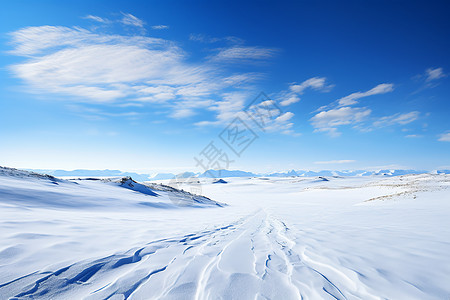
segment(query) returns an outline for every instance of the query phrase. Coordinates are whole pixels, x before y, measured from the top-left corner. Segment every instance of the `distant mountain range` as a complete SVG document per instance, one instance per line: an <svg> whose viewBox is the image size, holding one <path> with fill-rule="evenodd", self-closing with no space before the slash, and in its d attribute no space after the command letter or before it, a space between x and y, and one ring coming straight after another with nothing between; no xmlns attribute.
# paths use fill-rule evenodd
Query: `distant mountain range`
<svg viewBox="0 0 450 300"><path fill-rule="evenodd" d="M57 177L80 177L84 178L89 177L124 177L128 176L132 178L137 181L148 181L151 176L148 174L141 174L130 172L123 172L119 170L93 170L79 169L70 171L64 170L56 170L34 169L27 169L27 171L31 171L39 173L43 173Z"/></svg>
<svg viewBox="0 0 450 300"><path fill-rule="evenodd" d="M325 170L319 171L297 170L292 170L285 172L261 173L255 173L238 170L209 170L202 173L185 172L180 174L166 173L159 173L155 175L145 174L141 174L130 172L123 172L119 170L87 170L81 169L69 171L63 170L50 170L34 169L30 171L47 174L57 177L122 177L129 176L138 181L145 181L166 180L176 178L187 178L191 177L208 178L246 177L306 177L329 176L395 176L411 174L421 174L425 173L444 174L450 174L450 170L433 170L435 171L415 170L387 169L374 171L360 170L347 170L337 171Z"/></svg>

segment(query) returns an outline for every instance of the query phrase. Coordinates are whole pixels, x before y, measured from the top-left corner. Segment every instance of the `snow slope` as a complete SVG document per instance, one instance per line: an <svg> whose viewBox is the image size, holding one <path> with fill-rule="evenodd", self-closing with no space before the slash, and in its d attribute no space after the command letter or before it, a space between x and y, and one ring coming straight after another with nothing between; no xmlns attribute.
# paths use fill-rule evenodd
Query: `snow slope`
<svg viewBox="0 0 450 300"><path fill-rule="evenodd" d="M0 299L301 299L447 299L450 295L450 225L450 199L449 194L450 176L425 174L385 178L376 177L317 178L226 178L227 184L214 184L212 179L202 178L202 193L220 204L203 197L203 202L191 201L189 206L170 201L170 188L144 185L125 179L117 181L58 181L56 185L51 179L16 175L0 174Z"/></svg>

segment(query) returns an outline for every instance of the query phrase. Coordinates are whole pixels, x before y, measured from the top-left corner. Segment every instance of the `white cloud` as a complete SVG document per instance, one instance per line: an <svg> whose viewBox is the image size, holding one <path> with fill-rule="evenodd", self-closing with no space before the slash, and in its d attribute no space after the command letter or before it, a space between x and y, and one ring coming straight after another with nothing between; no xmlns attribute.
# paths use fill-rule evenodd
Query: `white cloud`
<svg viewBox="0 0 450 300"><path fill-rule="evenodd" d="M221 95L222 100L216 101L207 109L216 112L216 121L200 121L195 124L199 126L216 125L225 125L230 122L244 109L246 100L248 99L249 95L247 92L234 92L230 93L225 93Z"/></svg>
<svg viewBox="0 0 450 300"><path fill-rule="evenodd" d="M87 19L102 23L108 23L109 21L110 20L97 16L92 15L88 15L82 18Z"/></svg>
<svg viewBox="0 0 450 300"><path fill-rule="evenodd" d="M229 42L235 44L240 44L244 42L243 40L237 37L233 36L228 36L221 38L216 37L212 37L202 34L196 34L192 33L189 37L189 40L204 43L214 43L222 41Z"/></svg>
<svg viewBox="0 0 450 300"><path fill-rule="evenodd" d="M151 28L156 30L169 29L169 26L165 25L153 25L155 26L151 26Z"/></svg>
<svg viewBox="0 0 450 300"><path fill-rule="evenodd" d="M381 127L395 125L405 125L414 121L418 119L420 114L417 110L412 112L406 113L398 113L390 116L386 116L379 119L372 124L377 127Z"/></svg>
<svg viewBox="0 0 450 300"><path fill-rule="evenodd" d="M248 92L234 92L222 94L223 100L215 102L209 109L218 113L215 121L205 121L197 122L196 125L201 126L218 125L225 126L237 116L247 124L247 126L251 127L255 130L261 130L251 117L248 114L244 113L246 99L250 96ZM257 118L264 131L271 132L276 132L296 136L300 135L292 129L294 123L290 121L294 115L292 112L287 112L283 113L275 106L273 100L268 100L251 105L249 112L257 111L261 114Z"/></svg>
<svg viewBox="0 0 450 300"><path fill-rule="evenodd" d="M360 108L347 106L345 107L322 111L318 113L310 119L311 123L315 129L314 132L324 132L333 137L339 136L342 134L338 130L338 126L351 125L363 132L371 131L375 127L383 127L397 125L406 125L418 119L421 114L417 111L406 113L399 113L389 116L382 117L373 122L373 126L365 127L360 125L367 121L371 113L371 110L367 108ZM411 135L406 137L420 137Z"/></svg>
<svg viewBox="0 0 450 300"><path fill-rule="evenodd" d="M277 51L274 49L258 47L233 46L229 48L221 49L217 54L210 57L211 61L218 62L225 62L229 63L236 62L245 62L265 60L274 56Z"/></svg>
<svg viewBox="0 0 450 300"><path fill-rule="evenodd" d="M68 48L72 48L76 49L91 45L119 45L133 46L143 48L152 47L161 49L165 47L174 46L174 44L162 39L142 36L126 36L118 35L98 34L82 28L78 27L71 28L62 26L38 26L34 27L26 27L11 33L12 40L11 43L15 49L9 52L12 54L26 56L41 55L51 53L55 53L59 50L63 50Z"/></svg>
<svg viewBox="0 0 450 300"><path fill-rule="evenodd" d="M337 100L338 104L338 106L346 106L356 104L358 99L369 96L391 92L395 89L393 89L393 84L380 84L368 91L364 92L359 92L353 93L345 97L341 98Z"/></svg>
<svg viewBox="0 0 450 300"><path fill-rule="evenodd" d="M205 43L214 43L220 40L219 38L212 38L203 34L195 34L191 33L189 37L189 40L194 41Z"/></svg>
<svg viewBox="0 0 450 300"><path fill-rule="evenodd" d="M422 138L423 136L424 135L413 134L409 134L411 135L406 135L405 138Z"/></svg>
<svg viewBox="0 0 450 300"><path fill-rule="evenodd" d="M134 26L138 27L143 28L145 23L144 21L131 14L127 13L122 13L123 17L122 16L121 22L126 25Z"/></svg>
<svg viewBox="0 0 450 300"><path fill-rule="evenodd" d="M321 161L313 162L316 164L343 164L352 163L356 161L354 160L332 160L328 161Z"/></svg>
<svg viewBox="0 0 450 300"><path fill-rule="evenodd" d="M322 111L318 113L310 119L311 123L315 129L315 132L327 132L331 136L335 137L341 134L337 129L338 126L347 125L351 125L359 123L366 120L367 117L371 114L371 110L366 108L340 107L342 108L333 109L326 111Z"/></svg>
<svg viewBox="0 0 450 300"><path fill-rule="evenodd" d="M131 45L125 42L112 45L96 43L62 49L50 54L35 57L23 63L12 66L11 69L17 77L22 78L36 90L70 94L76 96L89 98L97 101L112 100L133 94L133 84L138 81L165 79L168 81L172 80L171 75L175 73L189 73L189 67L183 64L183 54L177 47L171 46L161 48L146 47Z"/></svg>
<svg viewBox="0 0 450 300"><path fill-rule="evenodd" d="M171 118L172 117L176 119L184 118L189 117L196 114L195 113L191 108L178 108L174 110L175 111L171 114Z"/></svg>
<svg viewBox="0 0 450 300"><path fill-rule="evenodd" d="M145 106L141 103L137 103L129 102L131 103L126 103L118 104L118 107L125 107L123 108L130 107L141 107Z"/></svg>
<svg viewBox="0 0 450 300"><path fill-rule="evenodd" d="M223 49L215 56L197 63L189 62L187 53L172 41L140 35L127 36L101 33L79 27L49 26L37 26L24 28L11 33L13 50L9 53L24 57L23 61L9 67L13 74L27 83L27 90L36 93L52 93L65 96L60 98L70 102L93 103L111 103L124 110L145 105L163 105L166 109L168 116L175 118L186 118L206 109L215 112L214 120L199 122L198 125L212 125L225 124L243 110L247 101L255 95L253 83L263 76L259 73L230 73L212 62L263 60L273 56L277 50L260 47L232 47ZM294 113L286 112L267 122L265 130L297 135L292 129L293 125L291 121ZM139 118L140 114L136 112L124 111L113 114L96 110L74 111L88 118L101 119L108 117ZM113 21L142 28L144 22L132 15L123 13L123 19ZM304 82L304 88L320 89L326 85L318 77ZM108 20L90 15L85 18L100 22ZM293 97L288 101L295 102L300 99ZM223 40L233 41L233 37L228 37Z"/></svg>
<svg viewBox="0 0 450 300"><path fill-rule="evenodd" d="M443 68L428 68L425 73L426 79L425 79L427 82L435 80L442 78L446 76L447 75L443 73Z"/></svg>
<svg viewBox="0 0 450 300"><path fill-rule="evenodd" d="M20 56L24 56L25 60L9 67L15 76L22 79L28 85L27 90L36 93L51 93L65 95L65 101L100 103L109 102L121 107L149 105L163 105L169 109L169 116L179 118L191 116L201 109L209 109L217 113L214 121L204 122L211 124L224 123L244 107L245 101L253 97L252 83L262 77L260 73L229 73L216 65L204 60L198 63L187 62L187 54L175 43L167 40L138 35L133 36L104 34L77 27L72 28L60 26L26 27L11 34L14 49L9 53ZM268 57L263 51L257 55L259 58ZM264 48L250 47L248 48L261 50ZM234 93L227 92L231 87ZM246 57L241 53L240 58Z"/></svg>
<svg viewBox="0 0 450 300"><path fill-rule="evenodd" d="M9 67L14 74L25 81L34 92L48 92L76 96L81 101L112 101L125 98L129 101L152 102L179 101L191 101L195 98L209 96L231 86L238 88L260 78L259 74L253 73L221 74L221 70L205 63L195 65L186 63L186 53L174 43L166 40L141 36L128 36L99 34L80 28L43 26L39 27L28 27L12 33L12 43L16 48L10 53L28 57L26 61ZM206 107L208 103L197 100Z"/></svg>
<svg viewBox="0 0 450 300"><path fill-rule="evenodd" d="M142 20L131 14L122 12L122 18L113 20L108 19L93 15L88 15L82 18L87 19L97 22L102 23L118 22L126 25L140 27L138 28L143 28L145 24L146 23ZM151 26L152 29L157 30L169 29L169 26L160 24L161 25L155 25Z"/></svg>
<svg viewBox="0 0 450 300"><path fill-rule="evenodd" d="M51 84L68 85L88 83L94 82L97 84L108 84L122 82L132 82L149 78L157 78L161 76L167 76L167 71L160 74L164 69L171 68L180 63L183 55L175 48L170 47L162 50L147 49L126 44L118 45L87 45L81 48L75 49L64 49L52 54L43 56L38 59L34 59L24 64L16 65L13 69L18 76L28 81L34 81L40 85L45 84L48 80L52 80Z"/></svg>
<svg viewBox="0 0 450 300"><path fill-rule="evenodd" d="M449 142L450 142L450 132L445 132L447 133L440 134L439 137L438 141Z"/></svg>
<svg viewBox="0 0 450 300"><path fill-rule="evenodd" d="M134 87L139 95L143 95L135 99L142 102L149 102L160 103L176 99L177 97L176 92L177 94L177 88L167 85L160 85L158 86L140 86Z"/></svg>
<svg viewBox="0 0 450 300"><path fill-rule="evenodd" d="M285 100L281 100L280 105L287 106L300 101L300 97L297 95L302 95L306 89L311 88L309 89L317 90L325 92L331 90L333 85L326 84L326 77L315 77L308 79L303 82L299 84L294 83L289 86L289 90L281 92L278 97Z"/></svg>
<svg viewBox="0 0 450 300"><path fill-rule="evenodd" d="M269 132L279 132L283 134L295 136L299 136L300 134L296 132L292 129L294 123L289 121L294 117L294 113L290 112L285 112L280 115L274 119L268 121L266 126L265 129Z"/></svg>
<svg viewBox="0 0 450 300"><path fill-rule="evenodd" d="M338 137L342 135L342 133L338 131L338 129L334 127L321 127L323 128L318 128L313 131L316 132L323 132L327 134L331 137Z"/></svg>
<svg viewBox="0 0 450 300"><path fill-rule="evenodd" d="M223 99L222 101L217 101L213 107L211 107L211 110L215 110L217 113L217 121L227 122L236 116L237 113L243 110L245 102L248 97L248 94L244 92L235 92L233 93L226 93L222 95Z"/></svg>
<svg viewBox="0 0 450 300"><path fill-rule="evenodd" d="M316 90L328 90L332 88L332 86L330 85L326 85L326 78L324 77L314 77L307 80L306 80L300 84L293 84L289 87L292 92L299 94L303 94L304 90L308 88L310 88Z"/></svg>
<svg viewBox="0 0 450 300"><path fill-rule="evenodd" d="M374 95L387 93L393 91L393 84L380 84L365 92L356 92L335 101L328 105L323 106L316 110L317 114L309 120L315 129L314 132L324 132L333 137L336 137L341 135L337 127L345 125L351 125L361 131L370 131L372 128L363 128L361 124L367 120L371 113L371 109L363 107L351 107L352 105L357 104L359 99ZM379 127L391 125L395 123L402 124L406 124L413 121L417 116L415 111L407 114L397 114L392 116L384 117L375 122L374 125Z"/></svg>
<svg viewBox="0 0 450 300"><path fill-rule="evenodd" d="M280 105L285 106L287 106L300 101L300 98L296 95L290 95L287 99L280 102Z"/></svg>
<svg viewBox="0 0 450 300"><path fill-rule="evenodd" d="M439 85L440 83L440 79L448 76L445 74L442 67L438 67L440 68L430 68L426 69L424 73L414 76L413 79L417 81L422 82L422 86L420 86L417 90L413 92L413 94L417 93L429 88L433 88Z"/></svg>
<svg viewBox="0 0 450 300"><path fill-rule="evenodd" d="M291 112L287 112L283 114L276 118L275 121L278 123L284 122L289 120L295 115Z"/></svg>
<svg viewBox="0 0 450 300"><path fill-rule="evenodd" d="M101 109L72 104L73 105L67 105L68 109L82 117L91 120L104 120L108 118L125 118L129 120L135 120L143 116L145 114L138 112L134 111L112 112L108 112Z"/></svg>

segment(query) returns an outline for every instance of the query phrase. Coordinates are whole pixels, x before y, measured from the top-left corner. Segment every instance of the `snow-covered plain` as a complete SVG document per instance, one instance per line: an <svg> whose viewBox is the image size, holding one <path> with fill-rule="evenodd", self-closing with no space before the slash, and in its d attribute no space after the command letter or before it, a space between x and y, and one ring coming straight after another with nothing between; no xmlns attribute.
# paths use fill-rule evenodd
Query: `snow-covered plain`
<svg viewBox="0 0 450 300"><path fill-rule="evenodd" d="M155 185L147 186L128 180L63 180L7 169L0 169L0 299L302 299L450 299L450 175L409 175L393 177L353 177L225 178L224 182L216 183L206 178L200 179L204 197L195 197Z"/></svg>

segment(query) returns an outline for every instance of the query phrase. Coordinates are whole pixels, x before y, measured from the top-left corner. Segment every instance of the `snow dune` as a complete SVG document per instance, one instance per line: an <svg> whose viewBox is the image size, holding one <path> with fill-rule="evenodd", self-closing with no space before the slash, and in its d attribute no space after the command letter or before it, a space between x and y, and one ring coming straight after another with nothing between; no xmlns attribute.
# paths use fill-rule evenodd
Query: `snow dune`
<svg viewBox="0 0 450 300"><path fill-rule="evenodd" d="M0 169L0 299L303 299L447 299L450 295L450 259L450 220L449 175L410 175L387 178L360 177L244 178L226 178L227 184L213 184L213 180L201 178L203 198L163 186L137 183L128 178L120 180L81 180L69 181L18 173L13 170Z"/></svg>

